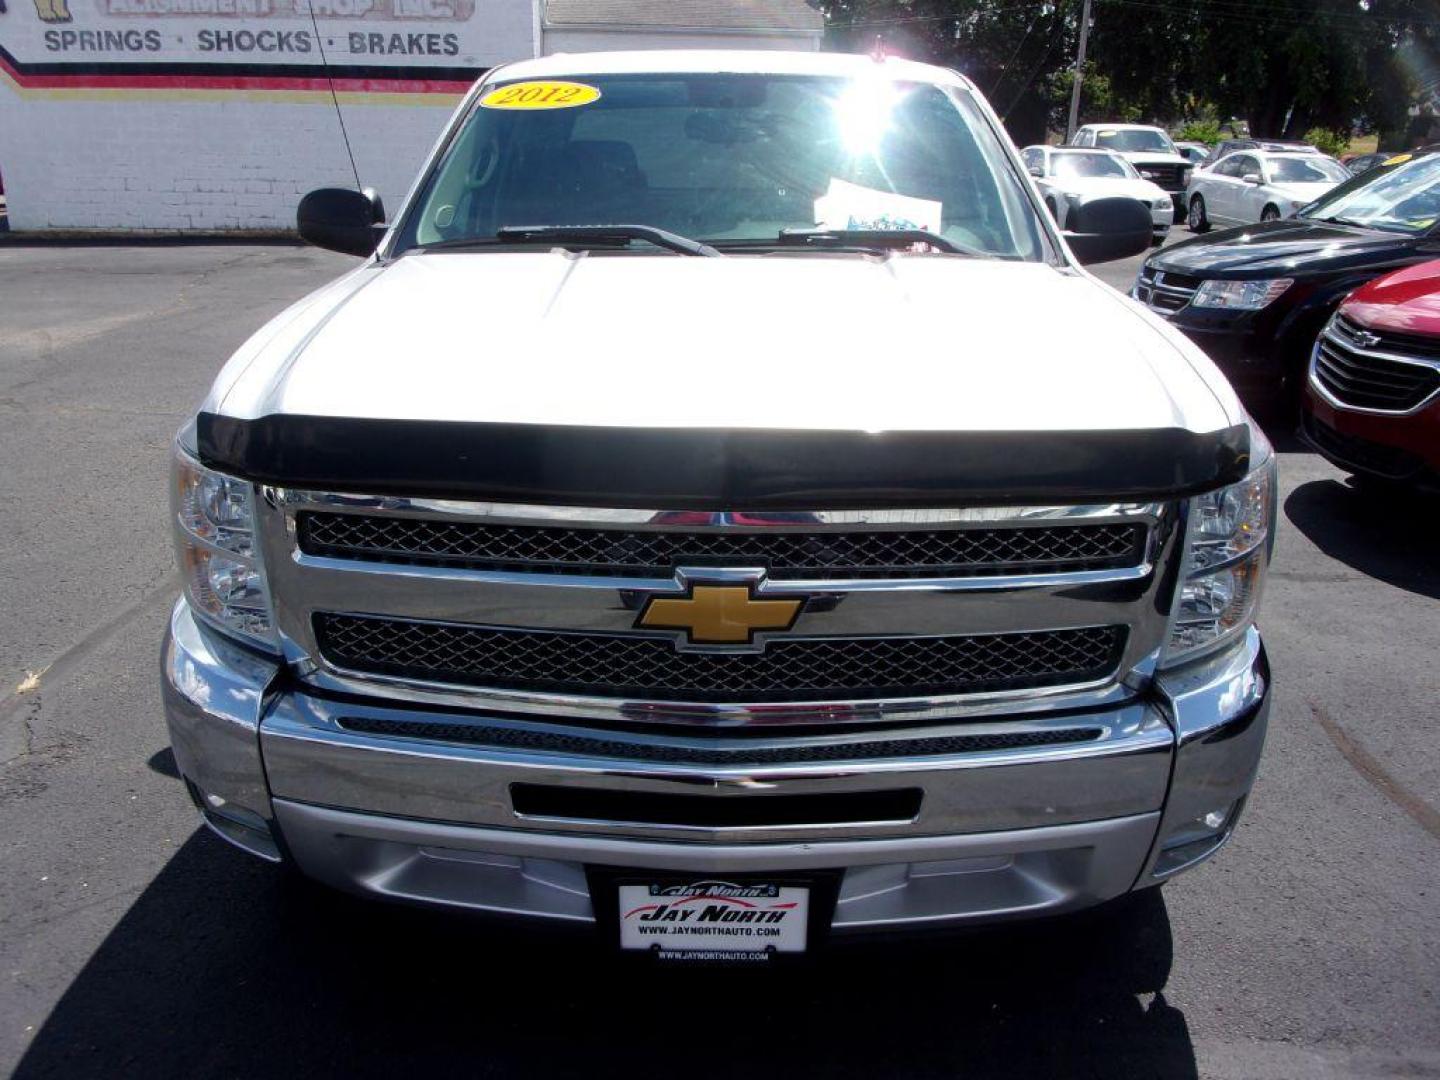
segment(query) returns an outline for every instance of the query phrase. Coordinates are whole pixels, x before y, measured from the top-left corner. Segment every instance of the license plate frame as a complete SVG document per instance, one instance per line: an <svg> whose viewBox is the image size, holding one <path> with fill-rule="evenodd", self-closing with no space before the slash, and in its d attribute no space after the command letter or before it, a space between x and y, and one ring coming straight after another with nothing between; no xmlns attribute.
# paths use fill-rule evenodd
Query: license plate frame
<svg viewBox="0 0 1440 1080"><path fill-rule="evenodd" d="M632 960L709 965L787 964L799 961L825 947L841 880L839 871L763 874L647 872L621 868L587 867L597 929L606 943L620 955ZM647 904L664 902L667 890L674 899L686 899L684 891L703 885L724 885L740 892L730 898L760 904L789 902L796 890L802 890L806 903L801 949L734 948L736 940L749 945L770 935L714 935L717 941L730 943L696 948L665 948L655 943L643 948L627 947L623 921L622 896L638 897ZM774 890L774 897L744 895L751 890ZM705 925L742 925L733 920ZM692 901L684 906L709 905L704 901ZM731 904L721 905L751 911Z"/></svg>

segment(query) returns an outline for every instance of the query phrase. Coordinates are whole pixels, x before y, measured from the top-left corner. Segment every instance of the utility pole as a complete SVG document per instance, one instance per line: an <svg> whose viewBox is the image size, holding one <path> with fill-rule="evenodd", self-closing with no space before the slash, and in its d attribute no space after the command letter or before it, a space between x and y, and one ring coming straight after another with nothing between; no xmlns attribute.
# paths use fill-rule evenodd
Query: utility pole
<svg viewBox="0 0 1440 1080"><path fill-rule="evenodd" d="M1073 82L1072 94L1065 140L1067 144L1073 141L1077 125L1086 49L1089 28L1090 24L1091 0L1084 0L1079 33L1078 50Z"/></svg>

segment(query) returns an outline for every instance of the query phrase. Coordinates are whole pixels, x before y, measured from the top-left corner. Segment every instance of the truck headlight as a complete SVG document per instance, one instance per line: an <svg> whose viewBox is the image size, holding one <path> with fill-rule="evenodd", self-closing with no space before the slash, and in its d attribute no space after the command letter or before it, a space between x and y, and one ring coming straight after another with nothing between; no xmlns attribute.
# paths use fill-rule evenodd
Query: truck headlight
<svg viewBox="0 0 1440 1080"><path fill-rule="evenodd" d="M1241 310L1258 310L1264 308L1276 299L1293 284L1293 279L1280 278L1248 281L1231 281L1209 280L1203 282L1191 301L1192 306Z"/></svg>
<svg viewBox="0 0 1440 1080"><path fill-rule="evenodd" d="M1168 667L1216 649L1242 634L1255 620L1273 540L1276 505L1276 463L1272 448L1259 428L1251 425L1252 470L1241 482L1191 499L1185 560L1175 599L1169 639L1161 662Z"/></svg>
<svg viewBox="0 0 1440 1080"><path fill-rule="evenodd" d="M177 444L173 453L171 499L177 549L185 596L193 611L210 624L226 632L273 651L278 647L270 601L255 534L253 507L253 487L247 482L204 467Z"/></svg>

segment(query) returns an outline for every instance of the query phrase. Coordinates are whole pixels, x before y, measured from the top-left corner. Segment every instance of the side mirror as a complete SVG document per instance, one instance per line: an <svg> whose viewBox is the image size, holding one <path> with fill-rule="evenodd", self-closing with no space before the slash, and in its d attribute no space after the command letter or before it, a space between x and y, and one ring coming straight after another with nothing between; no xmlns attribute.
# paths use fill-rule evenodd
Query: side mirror
<svg viewBox="0 0 1440 1080"><path fill-rule="evenodd" d="M1150 209L1138 199L1111 197L1083 203L1071 211L1068 223L1071 228L1063 234L1075 258L1084 265L1113 261L1142 253L1152 245L1153 227Z"/></svg>
<svg viewBox="0 0 1440 1080"><path fill-rule="evenodd" d="M1242 176L1242 181L1248 184L1257 185L1262 185L1264 182L1262 175L1255 173L1247 173Z"/></svg>
<svg viewBox="0 0 1440 1080"><path fill-rule="evenodd" d="M384 218L383 204L372 189L362 192L338 188L324 188L310 192L302 198L297 211L297 225L301 238L319 247L357 256L368 256L376 250L382 231L375 228Z"/></svg>
<svg viewBox="0 0 1440 1080"><path fill-rule="evenodd" d="M383 225L386 220L386 214L382 196L375 187L367 187L362 190L362 194L371 202L372 212L372 224Z"/></svg>

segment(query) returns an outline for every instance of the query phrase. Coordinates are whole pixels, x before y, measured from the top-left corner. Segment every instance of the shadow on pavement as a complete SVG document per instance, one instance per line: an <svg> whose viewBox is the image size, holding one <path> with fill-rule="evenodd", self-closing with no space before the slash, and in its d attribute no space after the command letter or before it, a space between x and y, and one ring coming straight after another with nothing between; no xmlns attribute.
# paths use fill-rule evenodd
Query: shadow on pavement
<svg viewBox="0 0 1440 1080"><path fill-rule="evenodd" d="M1387 490L1327 479L1312 481L1296 488L1284 502L1284 512L1291 522L1324 553L1368 576L1419 595L1440 600L1440 559L1436 559L1436 537L1440 532L1440 499L1415 496L1401 489Z"/></svg>
<svg viewBox="0 0 1440 1080"><path fill-rule="evenodd" d="M107 1076L394 1076L403 1068L410 1076L742 1075L912 1076L1196 1076L1196 1064L1184 1016L1160 996L1172 962L1170 926L1158 889L1088 916L951 938L845 947L788 970L659 970L606 957L584 934L559 941L488 921L360 901L295 881L197 832L181 849L95 952L39 1031L15 1074L17 1078Z"/></svg>

